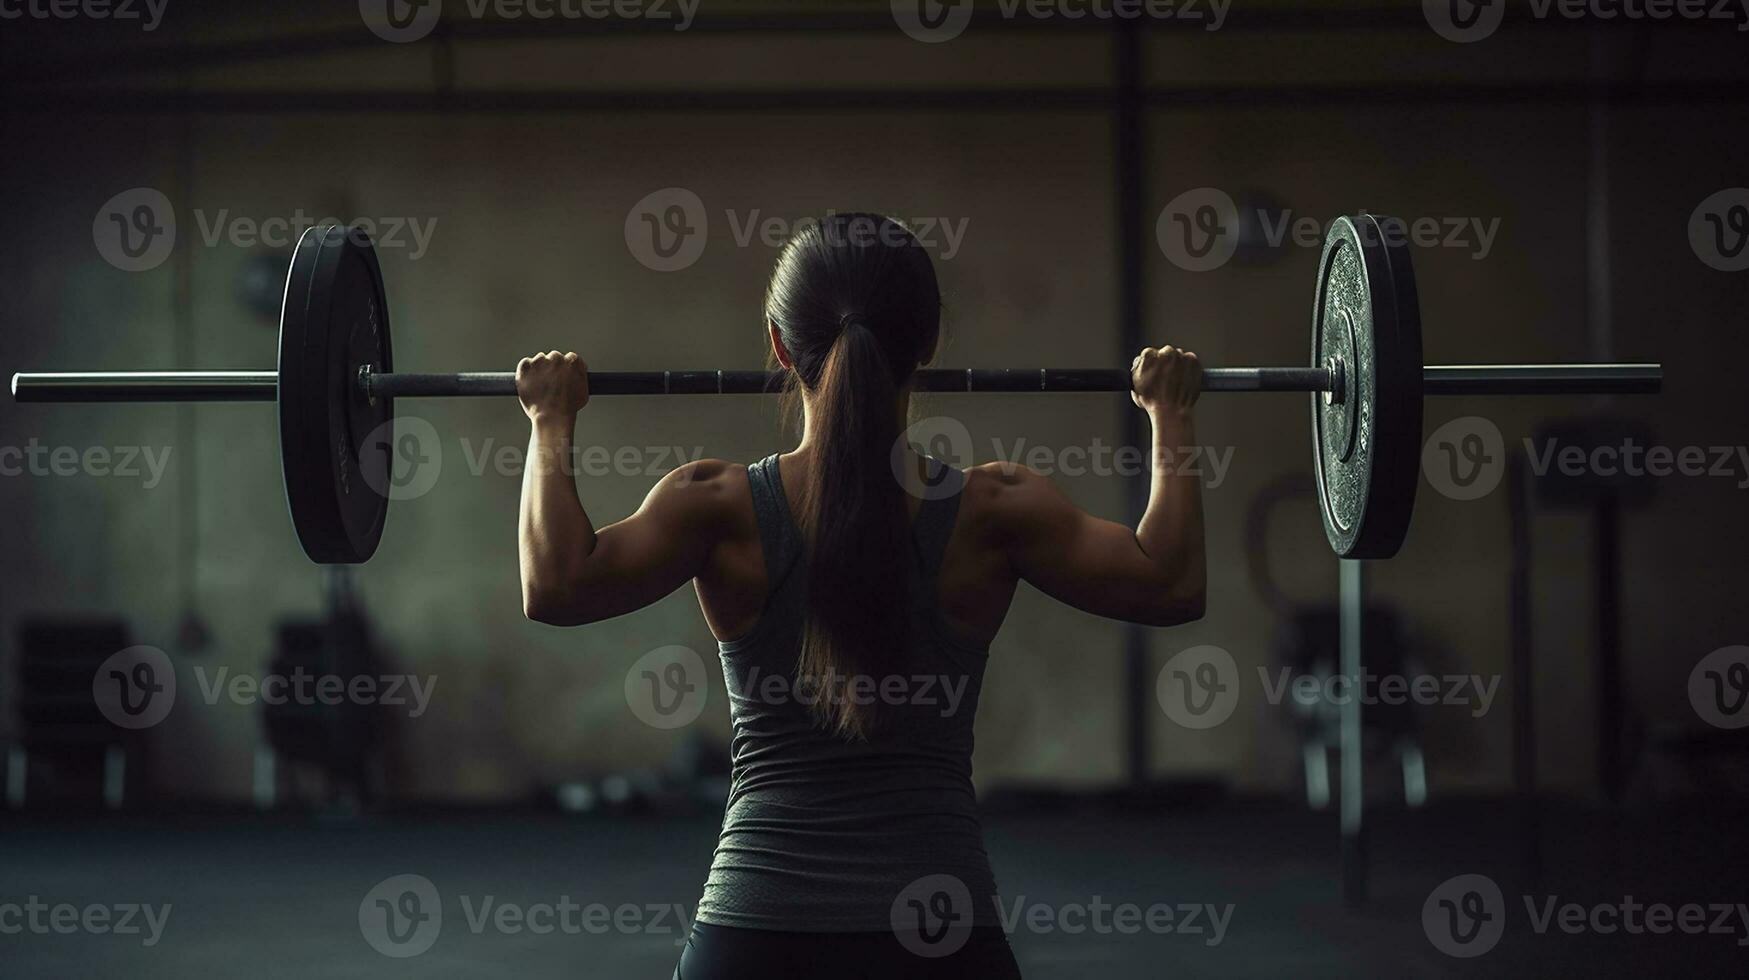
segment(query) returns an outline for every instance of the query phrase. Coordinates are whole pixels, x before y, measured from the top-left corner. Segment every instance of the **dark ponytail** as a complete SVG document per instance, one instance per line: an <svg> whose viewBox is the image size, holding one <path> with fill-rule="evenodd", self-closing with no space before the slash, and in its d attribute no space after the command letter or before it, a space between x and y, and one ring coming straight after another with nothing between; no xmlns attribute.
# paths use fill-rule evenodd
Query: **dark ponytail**
<svg viewBox="0 0 1749 980"><path fill-rule="evenodd" d="M840 214L801 228L780 253L766 300L766 311L794 365L793 382L807 391L812 409L809 438L818 451L797 505L809 544L807 617L797 671L797 688L810 693L816 718L828 730L849 738L865 738L879 726L878 689L882 678L904 671L909 638L910 534L906 494L892 467L894 448L902 434L897 398L920 362L932 355L939 332L940 299L932 265L921 244L897 222L871 214Z"/></svg>

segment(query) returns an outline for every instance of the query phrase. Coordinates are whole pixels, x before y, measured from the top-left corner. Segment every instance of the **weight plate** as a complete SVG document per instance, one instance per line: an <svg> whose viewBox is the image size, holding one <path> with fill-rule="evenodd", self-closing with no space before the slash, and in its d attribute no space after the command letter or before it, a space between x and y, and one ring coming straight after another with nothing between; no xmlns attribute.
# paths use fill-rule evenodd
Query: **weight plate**
<svg viewBox="0 0 1749 980"><path fill-rule="evenodd" d="M335 225L307 229L294 251L281 310L278 402L283 471L289 508L301 545L310 560L324 564L364 562L374 553L383 531L388 503L391 398L363 398L356 381L361 364L379 371L392 371L388 315L380 268L369 238L359 229Z"/></svg>
<svg viewBox="0 0 1749 980"><path fill-rule="evenodd" d="M1418 303L1404 225L1393 218L1363 214L1337 219L1328 232L1320 262L1313 316L1312 358L1315 366L1332 368L1341 376L1340 392L1312 394L1314 464L1326 536L1339 557L1359 559L1389 558L1399 550L1408 528L1417 487L1422 429L1422 351Z"/></svg>

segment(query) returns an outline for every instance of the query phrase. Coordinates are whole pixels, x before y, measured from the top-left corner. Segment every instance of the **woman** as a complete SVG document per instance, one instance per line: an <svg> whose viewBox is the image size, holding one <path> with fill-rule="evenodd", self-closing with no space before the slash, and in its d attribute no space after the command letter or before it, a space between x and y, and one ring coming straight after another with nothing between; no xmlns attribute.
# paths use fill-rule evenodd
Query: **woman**
<svg viewBox="0 0 1749 980"><path fill-rule="evenodd" d="M1020 580L1087 612L1160 627L1193 621L1204 612L1205 566L1199 482L1170 467L1178 448L1194 444L1192 413L1202 377L1193 353L1146 349L1133 361L1133 399L1153 420L1150 505L1136 530L1082 513L1047 479L1023 467L991 462L960 472L918 455L902 440L912 374L937 348L941 304L931 259L906 228L880 215L840 213L795 234L778 256L764 306L770 349L801 401L803 429L796 449L748 466L700 459L663 477L634 516L596 532L566 466L577 414L588 402L586 366L575 354L540 354L517 365L518 390L533 429L519 521L525 613L538 622L573 626L632 612L692 581L721 655L733 718L733 783L713 864L676 978L1018 977L1000 922L971 783L972 724L987 653Z"/></svg>

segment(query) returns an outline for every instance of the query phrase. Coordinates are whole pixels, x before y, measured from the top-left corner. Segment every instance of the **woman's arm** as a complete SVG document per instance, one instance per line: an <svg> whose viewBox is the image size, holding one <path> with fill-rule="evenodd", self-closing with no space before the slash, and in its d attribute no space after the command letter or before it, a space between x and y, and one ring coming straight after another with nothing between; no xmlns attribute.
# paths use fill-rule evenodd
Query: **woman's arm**
<svg viewBox="0 0 1749 980"><path fill-rule="evenodd" d="M533 620L553 625L579 625L621 615L657 601L699 574L725 524L731 505L728 476L733 467L716 460L699 460L672 471L661 479L636 514L597 532L579 498L571 461L576 414L588 401L587 366L576 355L551 352L522 360L517 369L518 392L532 426L522 490L519 523L519 554L525 614Z"/></svg>
<svg viewBox="0 0 1749 980"><path fill-rule="evenodd" d="M1150 496L1146 511L1135 529L1094 517L1077 508L1049 479L1025 467L1001 467L992 501L1015 574L1047 594L1083 610L1112 618L1158 626L1175 625L1200 619L1205 610L1206 568L1200 474L1180 465L1195 442L1193 409L1201 388L1201 369L1194 354L1169 347L1144 350L1132 365L1135 403L1149 414L1153 427Z"/></svg>

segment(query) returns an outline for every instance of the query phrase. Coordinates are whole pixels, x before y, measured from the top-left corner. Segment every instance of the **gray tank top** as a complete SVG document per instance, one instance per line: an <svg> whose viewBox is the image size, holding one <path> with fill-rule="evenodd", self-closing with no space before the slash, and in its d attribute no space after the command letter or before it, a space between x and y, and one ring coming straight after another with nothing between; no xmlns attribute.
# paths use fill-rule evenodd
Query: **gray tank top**
<svg viewBox="0 0 1749 980"><path fill-rule="evenodd" d="M948 466L937 469L942 497L923 501L912 527L915 562L911 579L911 659L903 670L864 695L881 699L883 728L864 742L849 742L817 728L806 702L808 691L794 688L807 582L802 540L788 505L774 455L747 468L769 584L764 612L749 635L719 645L733 721L731 793L696 920L713 925L802 932L890 930L893 906L919 878L949 874L967 887L977 925L995 924L995 887L982 837L971 778L974 720L987 653L951 639L936 602L937 572L956 517L964 474Z"/></svg>

